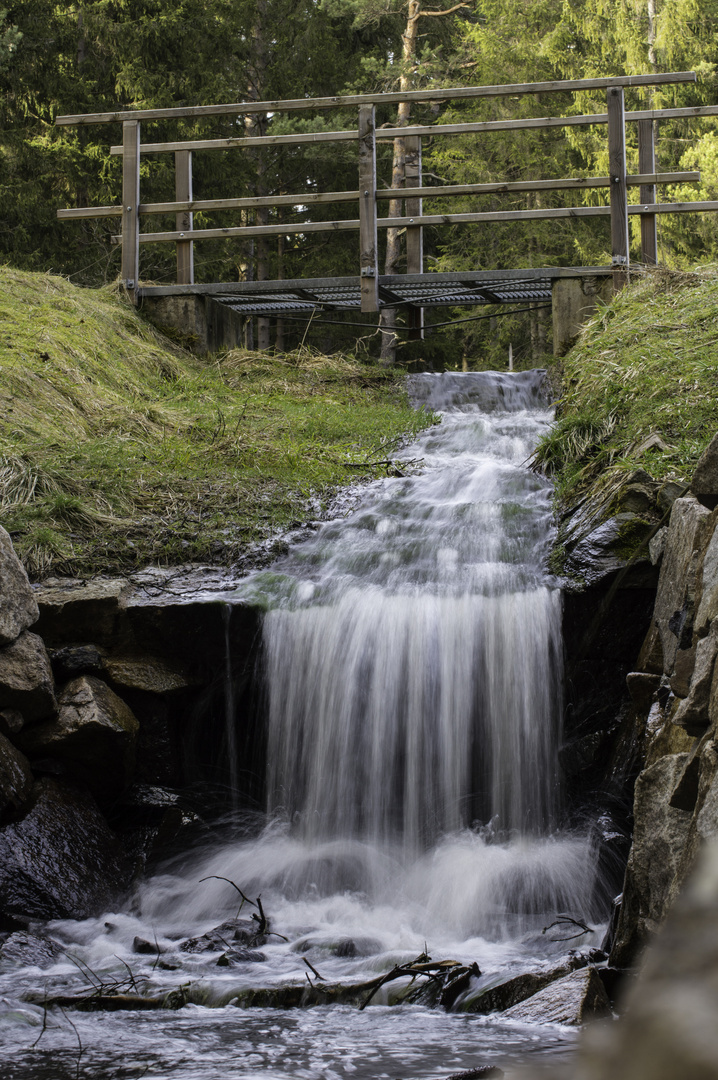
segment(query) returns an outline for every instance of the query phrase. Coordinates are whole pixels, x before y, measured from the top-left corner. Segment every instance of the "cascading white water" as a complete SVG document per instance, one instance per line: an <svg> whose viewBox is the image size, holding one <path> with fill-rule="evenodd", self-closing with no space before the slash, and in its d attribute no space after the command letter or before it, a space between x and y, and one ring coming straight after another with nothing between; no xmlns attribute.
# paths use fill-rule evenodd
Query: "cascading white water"
<svg viewBox="0 0 718 1080"><path fill-rule="evenodd" d="M378 843L399 839L414 854L439 836L476 822L493 822L502 833L544 834L555 822L557 803L556 757L561 705L560 593L546 581L543 569L550 526L548 485L525 468L525 461L548 416L538 398L540 372L518 375L414 376L414 396L445 413L443 424L422 439L424 467L420 475L384 482L350 520L337 522L286 560L282 568L289 576L278 605L265 618L266 679L269 701L269 805L301 818L304 838L354 837Z"/></svg>

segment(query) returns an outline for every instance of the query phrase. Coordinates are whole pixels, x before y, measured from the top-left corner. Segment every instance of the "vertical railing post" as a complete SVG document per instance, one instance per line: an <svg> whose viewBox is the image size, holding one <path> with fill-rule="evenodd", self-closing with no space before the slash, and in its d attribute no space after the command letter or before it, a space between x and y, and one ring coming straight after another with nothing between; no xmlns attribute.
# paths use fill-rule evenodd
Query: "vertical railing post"
<svg viewBox="0 0 718 1080"><path fill-rule="evenodd" d="M359 107L359 183L361 308L362 312L375 312L379 310L378 282L378 251L376 197L376 160L375 109L373 105Z"/></svg>
<svg viewBox="0 0 718 1080"><path fill-rule="evenodd" d="M638 124L639 166L639 173L644 174L655 173L655 155L654 122L650 120L640 120ZM656 214L641 213L641 262L646 265L657 265L657 231ZM640 185L640 202L645 207L656 203L656 188L655 184Z"/></svg>
<svg viewBox="0 0 718 1080"><path fill-rule="evenodd" d="M191 202L193 198L192 167L192 152L188 150L175 151L175 202ZM179 240L176 245L177 269L177 284L194 284L193 244L191 240ZM176 213L175 226L177 231L181 233L191 232L193 225L193 213L189 210L183 210Z"/></svg>
<svg viewBox="0 0 718 1080"><path fill-rule="evenodd" d="M140 189L140 122L135 120L123 121L123 184L122 251L121 272L122 284L133 304L137 305L139 297L138 291L139 281L139 211Z"/></svg>
<svg viewBox="0 0 718 1080"><path fill-rule="evenodd" d="M405 137L405 186L410 187L422 187L422 150L421 135ZM408 225L406 232L407 274L423 274L423 229L421 225ZM409 306L408 340L423 340L423 318L424 312L422 307ZM418 219L422 213L422 198L406 198L405 216Z"/></svg>
<svg viewBox="0 0 718 1080"><path fill-rule="evenodd" d="M614 288L619 289L625 284L629 261L629 242L627 196L625 138L625 117L624 94L622 87L611 87L607 91L609 159L611 223L612 264L614 269Z"/></svg>

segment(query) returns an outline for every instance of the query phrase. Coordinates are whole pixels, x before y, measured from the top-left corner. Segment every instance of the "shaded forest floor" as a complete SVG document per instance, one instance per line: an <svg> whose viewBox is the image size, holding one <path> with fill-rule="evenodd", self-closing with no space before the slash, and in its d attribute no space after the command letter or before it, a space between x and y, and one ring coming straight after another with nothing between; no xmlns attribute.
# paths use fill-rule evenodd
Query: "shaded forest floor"
<svg viewBox="0 0 718 1080"><path fill-rule="evenodd" d="M230 564L255 544L322 513L341 485L385 474L386 466L365 464L389 460L399 447L435 418L410 408L400 371L389 371L345 355L326 356L304 349L279 356L237 350L199 360L157 332L110 289L92 290L75 287L61 277L0 268L0 516L31 576L128 571L148 564L171 565L199 561Z"/></svg>

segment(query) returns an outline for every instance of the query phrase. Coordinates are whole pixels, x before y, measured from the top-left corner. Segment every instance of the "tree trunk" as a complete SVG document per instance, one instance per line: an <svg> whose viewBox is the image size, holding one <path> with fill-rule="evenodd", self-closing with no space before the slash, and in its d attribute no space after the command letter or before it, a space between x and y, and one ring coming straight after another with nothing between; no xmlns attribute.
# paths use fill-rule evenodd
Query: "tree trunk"
<svg viewBox="0 0 718 1080"><path fill-rule="evenodd" d="M419 21L421 14L421 0L409 0L406 28L402 37L402 70L399 82L399 90L407 93L412 87L412 70L415 60ZM396 309L381 311L379 322L381 333L381 346L380 363L393 366L396 358ZM385 265L384 274L397 274L401 255L401 242L398 228L387 229ZM405 187L406 150L405 141L402 137L394 139L391 188ZM401 102L398 107L397 126L405 126L409 123L411 106L409 102ZM389 202L388 217L401 216L402 199L394 199Z"/></svg>

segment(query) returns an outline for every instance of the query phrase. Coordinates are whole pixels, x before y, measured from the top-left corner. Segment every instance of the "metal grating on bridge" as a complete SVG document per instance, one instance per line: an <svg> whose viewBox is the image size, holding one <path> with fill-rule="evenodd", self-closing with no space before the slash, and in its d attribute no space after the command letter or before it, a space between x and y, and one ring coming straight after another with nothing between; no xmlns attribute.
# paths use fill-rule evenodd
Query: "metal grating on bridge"
<svg viewBox="0 0 718 1080"><path fill-rule="evenodd" d="M441 280L443 275L424 275L425 280L421 282L402 280L402 276L380 279L379 296L380 307L430 307L467 306L529 302L551 302L551 277L533 277L522 280L509 280L502 278L474 283L464 283L454 280ZM234 292L230 295L214 293L214 299L244 316L276 316L305 313L310 314L314 311L349 311L361 309L360 282L348 284L336 284L312 281L306 282L307 287L297 288L294 282L283 290L281 282L268 283L265 292L259 283L253 283L252 292Z"/></svg>

